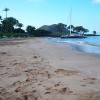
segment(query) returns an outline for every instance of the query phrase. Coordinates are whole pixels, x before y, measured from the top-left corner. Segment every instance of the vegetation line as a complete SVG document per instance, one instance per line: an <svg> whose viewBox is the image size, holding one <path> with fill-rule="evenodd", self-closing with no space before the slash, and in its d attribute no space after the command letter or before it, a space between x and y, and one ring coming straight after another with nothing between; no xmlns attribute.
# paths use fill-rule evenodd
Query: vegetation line
<svg viewBox="0 0 100 100"><path fill-rule="evenodd" d="M75 34L79 34L79 33L83 34L87 32L88 32L90 31L82 26L74 26L72 25L68 26L62 23L55 24L51 25L45 25L37 29L33 26L29 25L27 26L25 30L23 28L22 30L23 24L19 22L16 18L12 17L8 17L7 12L11 9L7 8L6 8L2 11L5 11L6 15L5 19L4 17L3 19L1 15L0 18L0 38L11 37L11 38L14 37L26 37L41 36L46 36L59 37L63 35L69 35L70 33L70 26L71 28L71 33ZM94 31L94 36L96 33L96 31Z"/></svg>

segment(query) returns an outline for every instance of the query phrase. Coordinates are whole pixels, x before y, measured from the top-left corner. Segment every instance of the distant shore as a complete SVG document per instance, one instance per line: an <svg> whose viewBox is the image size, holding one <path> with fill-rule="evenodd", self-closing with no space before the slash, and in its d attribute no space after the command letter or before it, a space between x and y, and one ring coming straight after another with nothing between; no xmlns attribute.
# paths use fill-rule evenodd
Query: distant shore
<svg viewBox="0 0 100 100"><path fill-rule="evenodd" d="M13 40L5 41L0 41L0 99L7 100L59 100L66 100L66 98L69 100L96 100L98 97L100 100L100 56L97 55L80 52L74 50L67 44L51 42L49 42L47 38L32 38L30 39Z"/></svg>

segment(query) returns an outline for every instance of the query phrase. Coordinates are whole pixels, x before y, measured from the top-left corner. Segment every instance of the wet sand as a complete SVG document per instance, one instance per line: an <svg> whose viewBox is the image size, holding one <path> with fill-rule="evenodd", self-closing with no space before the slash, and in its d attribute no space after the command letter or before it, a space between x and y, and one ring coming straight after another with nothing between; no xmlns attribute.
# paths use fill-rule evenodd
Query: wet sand
<svg viewBox="0 0 100 100"><path fill-rule="evenodd" d="M73 50L70 46L66 44L54 43L48 41L47 38L35 38L31 39L14 40L8 40L0 41L0 100L100 100L100 57L99 55L91 54L80 52Z"/></svg>

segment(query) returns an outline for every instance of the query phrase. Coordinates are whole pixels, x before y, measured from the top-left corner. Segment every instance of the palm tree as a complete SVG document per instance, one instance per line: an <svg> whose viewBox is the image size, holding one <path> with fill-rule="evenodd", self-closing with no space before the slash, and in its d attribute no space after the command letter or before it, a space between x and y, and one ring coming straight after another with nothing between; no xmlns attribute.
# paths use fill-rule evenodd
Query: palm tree
<svg viewBox="0 0 100 100"><path fill-rule="evenodd" d="M4 8L6 9L2 10L6 12L6 19L7 17L7 13L9 10L9 8Z"/></svg>

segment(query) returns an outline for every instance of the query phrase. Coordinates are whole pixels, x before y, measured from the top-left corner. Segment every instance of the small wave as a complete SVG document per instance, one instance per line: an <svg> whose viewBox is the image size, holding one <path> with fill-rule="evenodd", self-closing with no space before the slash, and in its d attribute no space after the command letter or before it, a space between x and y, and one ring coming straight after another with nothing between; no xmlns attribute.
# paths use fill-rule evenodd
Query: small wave
<svg viewBox="0 0 100 100"><path fill-rule="evenodd" d="M100 45L97 41L90 39L91 40L87 39L86 40L82 39L84 40L80 39L82 40L76 39L77 40L73 39L66 39L54 38L50 38L48 39L52 42L62 43L66 43L70 45L71 47L83 52L91 53L95 53L100 54ZM96 42L97 42L97 43L96 44Z"/></svg>
<svg viewBox="0 0 100 100"><path fill-rule="evenodd" d="M80 44L92 46L100 47L100 45L98 44L86 42L80 42Z"/></svg>

